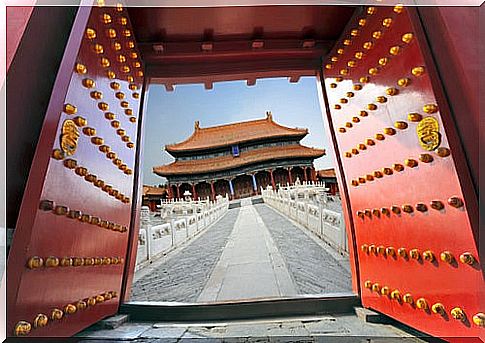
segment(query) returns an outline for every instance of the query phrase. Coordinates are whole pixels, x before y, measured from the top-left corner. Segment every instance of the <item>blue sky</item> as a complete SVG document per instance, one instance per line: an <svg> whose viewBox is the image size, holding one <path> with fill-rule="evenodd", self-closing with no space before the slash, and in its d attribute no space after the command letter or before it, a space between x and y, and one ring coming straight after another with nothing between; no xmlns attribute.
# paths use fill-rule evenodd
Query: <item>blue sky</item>
<svg viewBox="0 0 485 343"><path fill-rule="evenodd" d="M145 114L145 134L143 168L143 180L146 185L156 185L166 182L164 178L159 177L152 172L152 167L169 163L173 161L172 157L162 149L167 144L179 142L190 136L194 129L194 122L199 119L201 127L205 127L255 119L264 118L266 111L271 111L276 122L289 127L303 127L309 129L309 134L301 142L306 146L322 148L326 149L327 155L315 161L316 170L334 167L334 155L326 132L318 98L317 85L315 77L304 77L297 83L291 83L285 78L262 79L257 81L255 86L247 86L245 81L222 82L214 83L213 90L205 90L203 84L178 85L173 92L166 92L164 86L158 85L150 85L147 107Z"/></svg>

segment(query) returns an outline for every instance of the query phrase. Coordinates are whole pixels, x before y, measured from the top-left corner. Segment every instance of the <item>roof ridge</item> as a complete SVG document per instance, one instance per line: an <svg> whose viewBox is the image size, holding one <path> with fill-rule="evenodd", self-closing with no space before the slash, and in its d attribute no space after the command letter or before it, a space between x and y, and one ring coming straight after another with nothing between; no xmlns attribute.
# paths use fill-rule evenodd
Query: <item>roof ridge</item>
<svg viewBox="0 0 485 343"><path fill-rule="evenodd" d="M263 122L268 120L266 118L263 118L259 119L249 120L237 122L225 124L218 125L206 127L199 127L198 131L199 130L202 131L202 130L221 129L219 128L226 127L235 126L244 124L258 122Z"/></svg>
<svg viewBox="0 0 485 343"><path fill-rule="evenodd" d="M279 133L273 133L272 136L283 135L291 135L295 134L299 135L304 134L304 135L308 134L308 129L293 127L288 127L278 123L273 120L272 115L267 113L265 118L249 120L225 124L206 127L204 128L200 127L199 121L196 121L194 125L194 130L188 138L180 142L165 145L166 150L170 151L199 149L195 146L195 142L190 146L191 141L203 141L207 133L211 137L220 130L220 135L221 137L239 127L242 128L247 127L249 130L252 126L260 135L262 130L268 124L268 129L272 127L279 130ZM242 141L246 141L244 136L249 136L242 134L241 137ZM220 140L215 146L221 146L222 142ZM230 139L227 145L233 144ZM207 147L211 146L211 143L206 143Z"/></svg>

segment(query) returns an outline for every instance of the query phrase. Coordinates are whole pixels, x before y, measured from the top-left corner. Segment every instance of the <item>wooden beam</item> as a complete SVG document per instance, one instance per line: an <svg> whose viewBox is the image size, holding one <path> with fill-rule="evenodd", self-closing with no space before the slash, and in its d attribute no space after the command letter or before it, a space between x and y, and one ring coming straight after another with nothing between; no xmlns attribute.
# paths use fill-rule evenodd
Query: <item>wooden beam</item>
<svg viewBox="0 0 485 343"><path fill-rule="evenodd" d="M310 58L306 59L278 59L238 61L233 62L229 61L217 63L202 63L180 64L176 63L164 64L148 64L146 67L146 75L150 78L152 82L177 84L178 82L172 80L186 79L191 80L202 79L208 77L212 77L214 81L224 81L224 75L236 75L242 80L256 79L262 77L277 77L306 76L315 75L315 71L320 67L320 58Z"/></svg>
<svg viewBox="0 0 485 343"><path fill-rule="evenodd" d="M174 91L175 87L176 86L170 83L165 83L164 85L167 92L171 92Z"/></svg>
<svg viewBox="0 0 485 343"><path fill-rule="evenodd" d="M227 73L216 75L194 76L177 77L175 76L163 78L161 77L154 77L150 78L150 84L164 84L168 92L174 90L176 84L204 84L205 89L209 90L213 88L213 83L218 82L231 81L246 80L247 86L253 86L256 84L257 78L286 78L291 82L298 82L301 77L306 76L316 76L315 70L310 69L308 70L302 70L298 71L290 70L270 71L266 71L254 73Z"/></svg>
<svg viewBox="0 0 485 343"><path fill-rule="evenodd" d="M205 81L204 84L204 88L207 90L212 90L213 88L213 82L211 81Z"/></svg>
<svg viewBox="0 0 485 343"><path fill-rule="evenodd" d="M288 71L275 71L252 73L228 73L217 75L196 76L188 77L180 77L156 78L150 78L150 84L164 84L167 91L173 91L176 85L181 84L204 84L204 87L209 90L213 88L213 83L218 82L246 80L247 86L254 86L256 83L256 78L284 78L296 80L304 76L316 76L315 70L299 71L286 70Z"/></svg>
<svg viewBox="0 0 485 343"><path fill-rule="evenodd" d="M199 61L244 60L250 59L273 58L279 57L294 58L323 57L332 47L335 41L286 39L274 39L270 40L259 40L253 41L243 40L212 42L206 42L202 43L194 41L186 42L158 42L140 43L139 47L144 60L148 64L168 63L177 61L177 63L191 63Z"/></svg>
<svg viewBox="0 0 485 343"><path fill-rule="evenodd" d="M256 78L250 78L252 79L247 79L246 83L248 87L249 86L254 86L256 83Z"/></svg>

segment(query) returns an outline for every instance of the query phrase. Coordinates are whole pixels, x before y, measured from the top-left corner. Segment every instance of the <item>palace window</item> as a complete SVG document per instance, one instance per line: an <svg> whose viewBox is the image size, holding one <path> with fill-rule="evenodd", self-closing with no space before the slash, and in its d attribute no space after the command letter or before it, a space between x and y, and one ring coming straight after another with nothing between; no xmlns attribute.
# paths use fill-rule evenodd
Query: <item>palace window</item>
<svg viewBox="0 0 485 343"><path fill-rule="evenodd" d="M233 157L238 157L240 155L239 146L240 145L233 145L232 148L232 153Z"/></svg>

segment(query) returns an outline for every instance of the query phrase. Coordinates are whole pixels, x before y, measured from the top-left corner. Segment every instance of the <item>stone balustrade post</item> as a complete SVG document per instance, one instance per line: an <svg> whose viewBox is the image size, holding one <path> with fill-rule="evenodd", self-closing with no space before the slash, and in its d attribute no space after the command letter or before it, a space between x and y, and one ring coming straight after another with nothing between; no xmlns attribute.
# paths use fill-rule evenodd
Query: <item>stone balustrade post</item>
<svg viewBox="0 0 485 343"><path fill-rule="evenodd" d="M198 215L199 214L198 211L199 210L198 205L196 205L195 210L196 226L196 228L197 232L200 228L200 223Z"/></svg>
<svg viewBox="0 0 485 343"><path fill-rule="evenodd" d="M318 198L319 214L319 232L321 236L322 237L323 237L324 231L323 214L323 203L320 198L319 200Z"/></svg>
<svg viewBox="0 0 485 343"><path fill-rule="evenodd" d="M185 216L184 220L185 224L186 238L190 237L189 236L189 216Z"/></svg>
<svg viewBox="0 0 485 343"><path fill-rule="evenodd" d="M172 217L170 220L171 230L171 242L172 248L175 244L175 229L176 231L175 224L175 218Z"/></svg>
<svg viewBox="0 0 485 343"><path fill-rule="evenodd" d="M140 232L145 232L145 239L146 253L146 257L145 255L146 260L150 260L151 256L150 248L151 244L150 243L151 237L150 232L150 228L148 225L144 224L142 224L140 228Z"/></svg>
<svg viewBox="0 0 485 343"><path fill-rule="evenodd" d="M202 210L203 219L204 223L204 228L207 228L207 217L206 219L207 215L206 217L207 209L207 205L204 205L203 209Z"/></svg>

